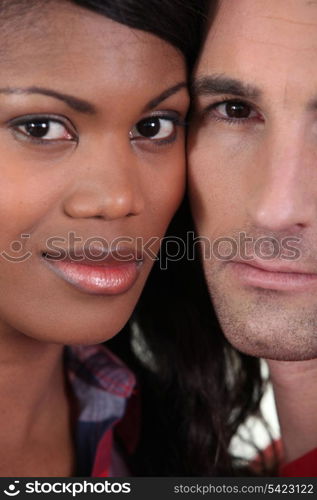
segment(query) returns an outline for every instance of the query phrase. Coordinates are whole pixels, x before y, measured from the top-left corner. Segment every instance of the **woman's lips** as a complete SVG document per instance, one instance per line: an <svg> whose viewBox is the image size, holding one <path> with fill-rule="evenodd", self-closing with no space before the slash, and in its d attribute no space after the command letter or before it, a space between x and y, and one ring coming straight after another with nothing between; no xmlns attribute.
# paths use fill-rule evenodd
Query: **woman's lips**
<svg viewBox="0 0 317 500"><path fill-rule="evenodd" d="M269 267L254 265L251 263L245 264L247 263L233 261L228 263L230 270L238 279L242 284L253 287L265 289L285 291L307 291L317 286L317 273L312 273L303 272L296 270L286 270L281 267L273 266Z"/></svg>
<svg viewBox="0 0 317 500"><path fill-rule="evenodd" d="M111 258L103 262L87 260L58 259L51 258L43 254L42 257L45 262L52 271L67 282L84 292L91 294L102 295L118 295L126 292L131 289L138 277L142 261L132 260L126 261L121 259L121 261Z"/></svg>

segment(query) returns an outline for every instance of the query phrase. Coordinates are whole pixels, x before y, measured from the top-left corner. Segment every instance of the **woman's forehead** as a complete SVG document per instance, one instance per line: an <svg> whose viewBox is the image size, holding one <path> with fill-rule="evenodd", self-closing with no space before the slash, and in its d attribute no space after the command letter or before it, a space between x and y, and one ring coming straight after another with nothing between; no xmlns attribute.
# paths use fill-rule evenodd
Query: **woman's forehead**
<svg viewBox="0 0 317 500"><path fill-rule="evenodd" d="M35 78L39 76L55 79L72 76L72 80L79 79L75 83L79 85L86 68L88 80L115 77L116 69L125 78L130 78L132 70L140 72L140 78L145 71L164 65L169 72L173 73L173 62L182 61L182 56L173 46L154 35L118 23L106 17L68 2L51 1L45 8L47 14L38 16L30 11L26 15L33 18L32 22L25 23L18 15L15 22L22 25L20 29L14 29L13 18L9 21L7 29L2 31L0 35L0 44L3 48L0 52L0 62L1 72L4 77L11 75L24 74L32 71Z"/></svg>

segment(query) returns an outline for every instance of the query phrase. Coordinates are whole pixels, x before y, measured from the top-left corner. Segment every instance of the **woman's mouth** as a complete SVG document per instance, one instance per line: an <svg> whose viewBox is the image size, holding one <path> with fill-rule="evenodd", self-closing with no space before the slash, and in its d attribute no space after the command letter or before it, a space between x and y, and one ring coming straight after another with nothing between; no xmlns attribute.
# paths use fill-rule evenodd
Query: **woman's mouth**
<svg viewBox="0 0 317 500"><path fill-rule="evenodd" d="M45 263L55 274L68 283L85 293L97 295L117 295L122 294L130 290L135 283L138 277L143 263L142 259L132 254L130 249L129 257L124 256L122 252L118 253L109 253L103 258L94 259L79 255L72 252L63 252L63 258L50 253L42 252L42 258Z"/></svg>

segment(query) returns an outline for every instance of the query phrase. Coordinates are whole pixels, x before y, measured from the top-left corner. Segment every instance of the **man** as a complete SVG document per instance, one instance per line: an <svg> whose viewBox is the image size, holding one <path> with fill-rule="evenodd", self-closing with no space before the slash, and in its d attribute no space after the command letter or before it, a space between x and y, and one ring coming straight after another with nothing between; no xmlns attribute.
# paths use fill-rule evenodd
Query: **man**
<svg viewBox="0 0 317 500"><path fill-rule="evenodd" d="M285 462L293 462L282 474L317 476L317 169L317 1L308 0L220 0L216 18L211 21L205 44L196 70L193 92L195 97L194 124L190 142L190 193L193 213L198 234L224 244L224 251L203 256L205 275L212 300L225 335L236 348L247 354L267 359L274 388L282 434Z"/></svg>

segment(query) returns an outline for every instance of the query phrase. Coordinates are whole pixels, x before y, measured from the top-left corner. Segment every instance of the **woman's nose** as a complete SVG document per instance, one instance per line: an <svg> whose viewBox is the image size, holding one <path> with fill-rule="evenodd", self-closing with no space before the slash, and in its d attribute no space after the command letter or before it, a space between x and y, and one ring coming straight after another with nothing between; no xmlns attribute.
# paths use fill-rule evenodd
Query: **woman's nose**
<svg viewBox="0 0 317 500"><path fill-rule="evenodd" d="M78 174L74 185L64 202L64 210L67 215L73 218L102 218L106 220L113 220L140 214L144 208L144 201L138 168L138 162L129 143L120 144L103 149L100 153L94 154L89 160L81 159L81 165L77 167Z"/></svg>

